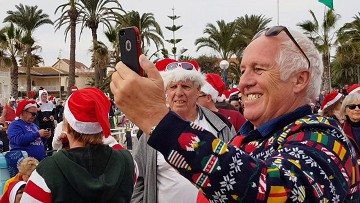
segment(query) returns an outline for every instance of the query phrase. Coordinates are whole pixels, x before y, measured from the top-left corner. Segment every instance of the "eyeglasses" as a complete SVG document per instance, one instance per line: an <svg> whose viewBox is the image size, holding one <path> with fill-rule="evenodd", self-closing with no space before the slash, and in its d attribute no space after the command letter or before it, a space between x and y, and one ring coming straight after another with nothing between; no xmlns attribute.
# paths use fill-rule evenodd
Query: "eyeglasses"
<svg viewBox="0 0 360 203"><path fill-rule="evenodd" d="M186 70L191 70L195 69L194 65L188 62L171 62L173 63L169 63L166 67L166 71L172 70L178 68L178 67L182 68Z"/></svg>
<svg viewBox="0 0 360 203"><path fill-rule="evenodd" d="M35 117L39 114L32 112L30 112L25 110L25 112L29 113L33 116L31 117Z"/></svg>
<svg viewBox="0 0 360 203"><path fill-rule="evenodd" d="M353 110L357 107L359 110L360 108L360 104L352 104L345 106L347 107L351 110Z"/></svg>
<svg viewBox="0 0 360 203"><path fill-rule="evenodd" d="M198 98L205 97L208 95L206 94L201 94L203 95L199 95Z"/></svg>
<svg viewBox="0 0 360 203"><path fill-rule="evenodd" d="M259 32L253 37L252 41L259 37L260 36L265 32L265 36L276 36L282 31L284 31L296 46L302 54L307 61L308 63L308 68L310 68L310 61L306 54L305 53L297 42L286 27L284 26L272 26L274 27L268 28Z"/></svg>

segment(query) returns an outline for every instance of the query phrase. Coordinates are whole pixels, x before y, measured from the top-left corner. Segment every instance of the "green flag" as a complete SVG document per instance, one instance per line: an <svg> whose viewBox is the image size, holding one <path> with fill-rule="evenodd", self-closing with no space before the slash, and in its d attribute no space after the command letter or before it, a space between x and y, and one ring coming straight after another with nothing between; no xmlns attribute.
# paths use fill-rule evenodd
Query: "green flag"
<svg viewBox="0 0 360 203"><path fill-rule="evenodd" d="M318 1L322 3L331 9L332 10L334 10L333 5L333 0L320 0Z"/></svg>

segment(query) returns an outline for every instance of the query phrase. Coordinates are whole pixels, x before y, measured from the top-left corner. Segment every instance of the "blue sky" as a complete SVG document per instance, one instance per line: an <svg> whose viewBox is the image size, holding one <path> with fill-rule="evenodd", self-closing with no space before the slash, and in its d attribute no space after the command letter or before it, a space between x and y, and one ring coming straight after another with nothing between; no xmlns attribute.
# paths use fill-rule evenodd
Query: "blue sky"
<svg viewBox="0 0 360 203"><path fill-rule="evenodd" d="M311 18L309 11L310 9L314 11L317 17L321 19L326 7L316 0L255 0L251 1L239 0L223 0L219 1L215 0L124 0L119 2L126 11L134 10L139 11L141 14L145 12L154 14L155 18L159 23L163 30L165 38L170 40L172 33L164 28L166 26L171 26L172 22L167 16L172 15L172 8L175 7L175 15L182 16L175 23L175 24L184 26L176 33L176 37L184 39L179 44L178 48L185 48L189 49L188 54L195 57L204 54L211 55L216 53L209 49L203 48L196 52L196 48L194 44L195 39L203 36L203 31L208 23L214 23L222 19L229 22L241 16L254 14L259 15L263 15L273 20L269 25L276 25L278 20L277 3L279 1L279 23L293 29L298 30L296 24L303 21ZM51 66L57 59L57 57L65 58L69 58L69 39L65 42L63 33L64 29L55 32L52 26L46 25L41 27L34 33L37 43L42 46L42 50L39 54L44 57L45 65ZM68 1L66 0L0 0L1 4L0 9L0 20L4 19L7 10L15 10L15 5L21 3L29 5L37 5L54 20L60 16L54 14L55 8L59 5ZM352 21L354 15L360 12L360 0L334 0L334 8L337 13L341 15L340 26L344 23ZM81 37L77 45L76 60L89 66L90 62L91 33L89 29L85 28ZM98 39L108 44L103 34L103 28L101 25L98 30ZM170 48L169 43L166 48ZM3 27L5 25L0 23Z"/></svg>

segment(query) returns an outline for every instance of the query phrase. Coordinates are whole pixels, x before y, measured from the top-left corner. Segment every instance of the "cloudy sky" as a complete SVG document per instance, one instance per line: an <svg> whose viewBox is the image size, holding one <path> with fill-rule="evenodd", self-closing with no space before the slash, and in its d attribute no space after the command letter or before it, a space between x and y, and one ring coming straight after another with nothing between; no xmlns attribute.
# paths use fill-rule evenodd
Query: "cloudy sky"
<svg viewBox="0 0 360 203"><path fill-rule="evenodd" d="M203 31L208 23L215 24L217 20L224 20L228 22L232 21L238 17L251 14L262 15L268 18L272 18L272 22L268 25L276 25L278 21L282 25L298 30L296 24L305 20L311 19L309 9L313 10L318 18L321 19L325 10L325 6L316 0L229 0L128 0L119 1L123 8L128 11L133 10L139 11L141 13L153 13L155 18L162 28L166 39L172 38L172 33L163 27L167 26L171 26L172 22L167 16L172 15L172 8L175 8L175 15L181 16L174 24L183 26L176 34L178 39L182 37L183 41L179 43L178 48L186 48L190 50L186 53L195 57L204 54L211 55L216 53L211 50L203 48L196 52L196 48L194 44L195 39L203 36ZM51 25L46 25L37 29L34 34L36 41L42 48L40 55L44 58L45 64L50 66L55 63L58 57L65 58L69 58L69 38L65 43L64 34L64 28L56 32ZM15 10L15 5L22 3L28 5L37 5L54 20L61 15L53 13L58 5L68 2L67 0L0 0L0 27L4 26L2 22L6 15L6 11L11 10ZM354 16L360 12L360 0L334 0L334 8L337 14L341 14L341 19L337 27L339 27L345 23L352 21ZM77 42L76 60L89 66L91 53L89 51L91 44L91 36L89 28L85 28L81 37ZM98 30L98 39L108 44L103 34L103 28L101 25ZM279 14L277 7L279 1Z"/></svg>

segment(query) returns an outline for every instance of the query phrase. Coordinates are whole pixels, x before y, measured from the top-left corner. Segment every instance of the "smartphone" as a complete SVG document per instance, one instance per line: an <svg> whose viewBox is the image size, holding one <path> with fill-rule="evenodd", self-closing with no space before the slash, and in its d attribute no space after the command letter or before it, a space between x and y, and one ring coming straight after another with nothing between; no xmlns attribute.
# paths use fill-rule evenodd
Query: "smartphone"
<svg viewBox="0 0 360 203"><path fill-rule="evenodd" d="M139 57L141 54L141 43L139 31L137 27L134 26L130 27L123 28L119 31L120 51L121 55L120 58L122 62L134 71L141 76L143 76L143 70L140 65L139 62Z"/></svg>

